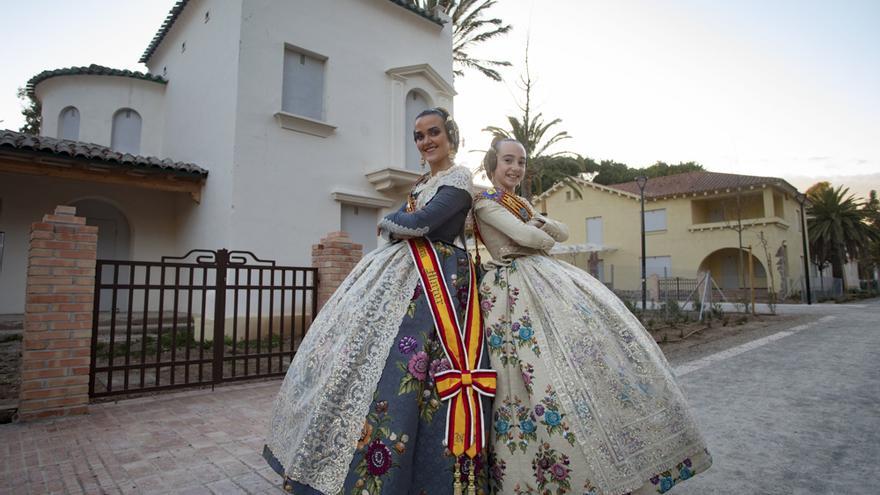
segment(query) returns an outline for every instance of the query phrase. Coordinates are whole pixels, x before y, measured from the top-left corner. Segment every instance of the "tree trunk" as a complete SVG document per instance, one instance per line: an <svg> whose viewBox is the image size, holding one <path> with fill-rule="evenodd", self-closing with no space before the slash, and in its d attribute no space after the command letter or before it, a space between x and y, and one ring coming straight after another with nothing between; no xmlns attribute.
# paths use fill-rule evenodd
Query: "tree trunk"
<svg viewBox="0 0 880 495"><path fill-rule="evenodd" d="M837 247L832 254L832 277L841 279L843 291L846 292L847 288L846 280L844 272L845 258L843 254L843 248Z"/></svg>
<svg viewBox="0 0 880 495"><path fill-rule="evenodd" d="M531 177L527 179L522 181L521 186L521 191L522 197L531 202L532 198L531 199L532 191L532 182Z"/></svg>

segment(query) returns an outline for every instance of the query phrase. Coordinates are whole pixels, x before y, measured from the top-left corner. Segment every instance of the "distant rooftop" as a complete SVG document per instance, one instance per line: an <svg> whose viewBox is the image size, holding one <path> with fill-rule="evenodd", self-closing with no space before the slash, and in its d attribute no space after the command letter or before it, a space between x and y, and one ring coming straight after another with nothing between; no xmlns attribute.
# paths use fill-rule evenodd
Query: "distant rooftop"
<svg viewBox="0 0 880 495"><path fill-rule="evenodd" d="M787 190L792 194L797 194L797 189L782 178L701 171L696 171L679 174L659 177L649 178L645 186L645 198L656 198L684 194L730 190L740 188L759 187L767 185L773 185ZM608 185L607 187L633 194L639 195L639 187L635 181Z"/></svg>

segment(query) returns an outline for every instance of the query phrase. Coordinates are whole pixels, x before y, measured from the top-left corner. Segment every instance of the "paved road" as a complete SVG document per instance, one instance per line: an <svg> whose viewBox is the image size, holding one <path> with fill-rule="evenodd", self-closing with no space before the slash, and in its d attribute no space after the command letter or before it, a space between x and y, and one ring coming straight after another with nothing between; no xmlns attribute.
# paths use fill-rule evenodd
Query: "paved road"
<svg viewBox="0 0 880 495"><path fill-rule="evenodd" d="M677 372L706 435L715 463L711 470L669 492L676 495L697 494L880 494L880 358L880 301L874 300L853 308L834 308L825 315L782 332L688 363L677 364Z"/></svg>
<svg viewBox="0 0 880 495"><path fill-rule="evenodd" d="M880 492L880 362L880 300L851 308L831 307L823 314L807 315L780 331L692 361L674 363L715 456L715 465L707 472L670 491L674 495L743 494L863 494ZM277 381L220 388L216 391L194 391L92 406L88 416L22 424L0 425L0 494L88 493L280 493L278 479L259 456Z"/></svg>

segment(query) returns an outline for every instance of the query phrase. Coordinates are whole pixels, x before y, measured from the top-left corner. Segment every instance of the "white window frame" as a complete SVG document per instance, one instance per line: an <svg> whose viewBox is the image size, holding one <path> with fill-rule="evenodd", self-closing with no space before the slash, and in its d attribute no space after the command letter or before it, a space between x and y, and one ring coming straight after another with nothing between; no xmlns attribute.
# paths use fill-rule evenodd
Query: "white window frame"
<svg viewBox="0 0 880 495"><path fill-rule="evenodd" d="M587 243L591 243L599 245L604 245L604 222L601 216L594 217L589 217L585 219L585 235ZM599 238L598 242L590 237L590 220L598 221L599 229Z"/></svg>
<svg viewBox="0 0 880 495"><path fill-rule="evenodd" d="M415 87L406 92L404 105L405 121L410 127L414 121L416 115L422 111L433 107L432 100L428 92L421 88ZM424 173L424 167L421 163L421 156L413 141L413 136L412 132L403 132L403 138L404 154L405 158L404 165L406 170L414 171L420 173ZM415 112L419 108L410 103L413 94L425 101L425 108Z"/></svg>
<svg viewBox="0 0 880 495"><path fill-rule="evenodd" d="M76 141L79 140L81 117L81 113L77 107L71 105L66 107L59 113L57 138ZM75 120L70 121L76 123L69 126L76 132L71 132L73 137L67 136L64 132L66 125L69 121L64 117L71 110L75 112Z"/></svg>
<svg viewBox="0 0 880 495"><path fill-rule="evenodd" d="M645 233L656 232L663 232L667 230L668 226L668 217L666 208L657 208L659 209L647 210L645 212ZM652 222L659 222L654 218L661 218L659 215L662 211L662 227L658 225L653 225Z"/></svg>
<svg viewBox="0 0 880 495"><path fill-rule="evenodd" d="M327 83L329 71L329 57L288 43L284 43L282 54L282 74L280 87L281 93L281 108L275 115L278 125L283 128L320 137L327 137L335 132L337 127L327 122ZM323 63L322 72L320 104L320 115L304 115L297 113L295 108L285 107L285 68L288 58L291 53L303 57L308 57Z"/></svg>
<svg viewBox="0 0 880 495"><path fill-rule="evenodd" d="M143 132L143 117L136 110L129 107L119 108L114 114L113 112L111 128L111 149L124 154L141 155L141 147ZM137 130L136 140L130 140L131 137L120 133L116 120L119 115L124 112L136 114L140 126ZM128 145L134 145L131 147Z"/></svg>
<svg viewBox="0 0 880 495"><path fill-rule="evenodd" d="M362 245L364 254L375 250L378 246L378 236L375 235L375 224L379 221L380 213L380 209L376 207L340 202L340 229L348 233L354 242ZM355 217L362 217L366 215L366 224L363 223L363 218L358 224L358 229L354 230L345 225L347 221L355 221ZM347 214L347 211L351 212L352 216ZM372 230L373 235L369 235ZM366 229L363 225L367 225Z"/></svg>

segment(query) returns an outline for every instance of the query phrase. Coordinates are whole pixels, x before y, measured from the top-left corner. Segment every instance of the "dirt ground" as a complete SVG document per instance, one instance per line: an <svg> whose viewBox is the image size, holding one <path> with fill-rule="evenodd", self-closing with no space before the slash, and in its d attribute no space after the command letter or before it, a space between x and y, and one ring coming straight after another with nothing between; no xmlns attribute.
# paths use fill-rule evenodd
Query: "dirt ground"
<svg viewBox="0 0 880 495"><path fill-rule="evenodd" d="M748 321L740 325L730 324L723 326L717 321L713 321L711 328L701 324L691 324L683 330L685 335L695 332L681 340L681 329L664 329L651 332L654 336L669 361L673 364L678 364L690 361L754 340L761 338L811 320L815 319L815 315L771 315L766 315L749 316Z"/></svg>
<svg viewBox="0 0 880 495"><path fill-rule="evenodd" d="M17 407L20 383L21 333L5 331L0 331L0 424L9 422Z"/></svg>

